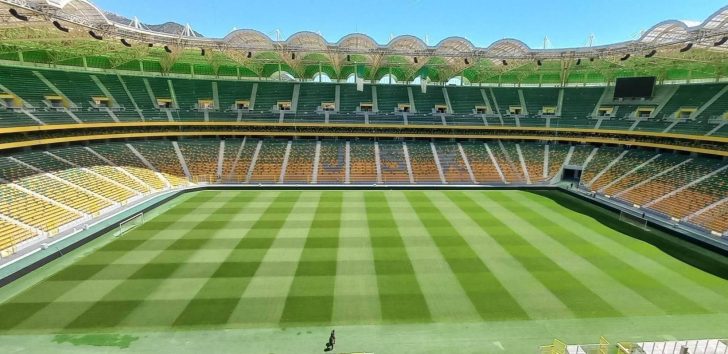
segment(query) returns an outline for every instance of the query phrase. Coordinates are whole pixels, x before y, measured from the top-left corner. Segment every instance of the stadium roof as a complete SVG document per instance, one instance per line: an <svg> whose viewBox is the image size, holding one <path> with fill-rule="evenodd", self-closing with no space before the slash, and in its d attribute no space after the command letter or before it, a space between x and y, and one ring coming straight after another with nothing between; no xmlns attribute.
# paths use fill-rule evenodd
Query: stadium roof
<svg viewBox="0 0 728 354"><path fill-rule="evenodd" d="M377 42L366 34L356 33L348 35L333 43L312 32L298 32L283 40L275 40L253 29L235 30L223 38L206 38L199 35L189 26L179 26L176 31L154 31L136 21L124 23L116 16L108 15L88 0L0 0L0 59L96 67L100 68L186 74L203 74L244 77L266 77L283 70L297 78L310 79L320 71L335 79L345 79L354 74L374 81L389 73L403 81L410 81L419 76L442 82L456 76L462 76L471 82L524 83L551 83L555 84L605 82L620 76L655 75L662 80L683 79L714 79L726 77L728 68L728 6L717 11L700 24L691 26L682 21L670 20L656 24L636 39L609 45L577 48L535 49L516 39L502 39L486 47L477 47L463 37L449 37L431 47L415 36L399 36L385 44Z"/></svg>

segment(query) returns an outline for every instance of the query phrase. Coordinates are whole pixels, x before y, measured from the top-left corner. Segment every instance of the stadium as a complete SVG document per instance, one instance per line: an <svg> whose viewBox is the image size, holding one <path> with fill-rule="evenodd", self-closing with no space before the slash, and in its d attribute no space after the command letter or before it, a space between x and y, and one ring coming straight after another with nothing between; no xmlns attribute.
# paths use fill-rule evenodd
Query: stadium
<svg viewBox="0 0 728 354"><path fill-rule="evenodd" d="M316 32L299 32L283 38L252 29L237 29L222 37L206 37L187 24L150 25L106 11L88 0L0 0L0 351L38 353L311 353L325 350L338 353L728 353L728 5L695 24L673 19L659 22L633 39L604 45L537 49L510 37L480 47L464 37L448 37L436 43L411 35L394 36L385 44L364 33L352 33L332 42Z"/></svg>

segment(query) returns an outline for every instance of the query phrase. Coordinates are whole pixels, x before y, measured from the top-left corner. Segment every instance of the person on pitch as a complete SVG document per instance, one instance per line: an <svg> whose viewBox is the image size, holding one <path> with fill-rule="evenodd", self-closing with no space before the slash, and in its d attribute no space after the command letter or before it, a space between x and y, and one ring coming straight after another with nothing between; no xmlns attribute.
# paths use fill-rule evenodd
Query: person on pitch
<svg viewBox="0 0 728 354"><path fill-rule="evenodd" d="M327 343L326 344L326 348L325 350L326 352L331 351L334 349L336 339L335 336L335 330L332 330L329 338Z"/></svg>

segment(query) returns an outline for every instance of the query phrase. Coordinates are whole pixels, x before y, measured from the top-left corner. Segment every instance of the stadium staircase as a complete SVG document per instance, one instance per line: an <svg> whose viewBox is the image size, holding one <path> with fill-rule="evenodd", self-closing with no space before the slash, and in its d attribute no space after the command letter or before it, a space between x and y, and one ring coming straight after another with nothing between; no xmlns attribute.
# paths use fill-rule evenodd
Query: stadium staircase
<svg viewBox="0 0 728 354"><path fill-rule="evenodd" d="M317 165L314 164L317 142L312 140L292 140L291 145L290 152L287 159L285 159L286 165L285 175L283 179L283 183L299 183L301 184L312 183L312 176Z"/></svg>
<svg viewBox="0 0 728 354"><path fill-rule="evenodd" d="M488 144L476 142L463 142L461 144L469 162L475 179L478 183L487 184L500 184L505 183L505 178L497 164L490 150Z"/></svg>
<svg viewBox="0 0 728 354"><path fill-rule="evenodd" d="M268 139L262 142L261 147L257 155L257 159L254 159L249 178L250 183L279 183L282 173L284 161L289 144L288 141Z"/></svg>
<svg viewBox="0 0 728 354"><path fill-rule="evenodd" d="M404 143L403 146L405 153L405 158L409 157L409 174L410 172L415 184L438 184L443 183L433 153L431 146L428 142L416 141L418 142L412 142Z"/></svg>
<svg viewBox="0 0 728 354"><path fill-rule="evenodd" d="M443 180L450 184L464 184L473 183L472 172L467 162L466 162L464 153L462 153L460 144L452 142L442 142L444 143L432 144L432 146L436 149Z"/></svg>

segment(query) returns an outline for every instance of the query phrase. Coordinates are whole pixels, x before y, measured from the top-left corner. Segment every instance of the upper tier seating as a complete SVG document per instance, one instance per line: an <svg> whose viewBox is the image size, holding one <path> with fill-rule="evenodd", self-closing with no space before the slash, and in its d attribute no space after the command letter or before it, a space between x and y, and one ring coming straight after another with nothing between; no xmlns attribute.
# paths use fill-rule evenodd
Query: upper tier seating
<svg viewBox="0 0 728 354"><path fill-rule="evenodd" d="M573 119L584 120L592 115L603 93L604 88L593 88L589 87L581 88L576 88L570 87L568 88L564 88L564 97L562 105L561 117L565 120Z"/></svg>
<svg viewBox="0 0 728 354"><path fill-rule="evenodd" d="M486 106L481 90L467 87L447 87L447 90L454 113L459 114L471 114L476 107L477 106Z"/></svg>
<svg viewBox="0 0 728 354"><path fill-rule="evenodd" d="M119 75L95 72L84 72L0 66L0 85L25 100L35 120L22 112L12 112L0 107L0 127L47 124L75 124L83 122L183 121L258 121L277 122L280 117L270 112L279 101L293 101L294 84L300 86L296 115L286 115L285 122L324 122L324 116L314 113L323 101L334 103L336 87L340 90L339 112L330 114L330 123L364 123L363 116L355 114L361 103L374 103L371 85L366 85L360 93L352 83L303 83L266 81L258 82L223 79L185 79L147 76ZM559 94L563 89L563 98L560 118L550 120L549 126L594 129L598 122L591 118L604 92L604 87L567 87L562 89L550 87L459 87L447 86L447 90L453 114L445 117L446 125L483 125L484 117L471 115L476 106L486 106L485 94L492 109L503 116L487 116L487 125L500 126L545 127L546 119L536 117L543 107L557 107ZM631 119L639 106L659 107L660 102L647 101L643 103L606 101L602 105L615 107L614 118L601 121L598 129L608 129L662 132L673 122L668 119L680 108L698 108L704 106L724 88L726 84L692 84L680 86L674 94L655 117L637 124ZM414 109L408 117L410 124L443 125L441 117L431 115L434 105L446 105L442 86L430 85L426 94L417 86L377 84L376 89L379 114L370 115L370 123L404 124L402 117L392 114L398 104L410 104L408 88L412 90ZM725 96L711 104L694 119L674 125L669 132L703 135L715 128L721 118L728 110ZM58 96L51 85L70 101L65 103L72 111L52 110L43 102L46 96ZM102 108L91 108L92 97L104 97L108 92L112 113ZM235 101L250 101L253 112L236 112ZM212 100L216 105L205 113L196 109L200 100ZM526 105L518 119L510 116L509 107ZM159 109L157 99L171 99L171 110ZM713 133L718 136L728 136L728 127ZM253 86L257 87L253 96ZM519 94L523 92L523 102Z"/></svg>
<svg viewBox="0 0 728 354"><path fill-rule="evenodd" d="M301 84L298 101L298 105L296 111L299 113L313 113L320 107L323 102L327 102L334 103L335 99L335 87L337 86L332 84L312 83Z"/></svg>

